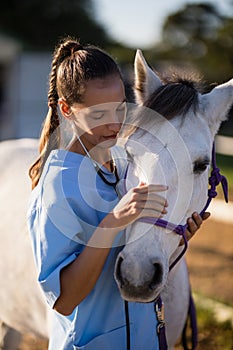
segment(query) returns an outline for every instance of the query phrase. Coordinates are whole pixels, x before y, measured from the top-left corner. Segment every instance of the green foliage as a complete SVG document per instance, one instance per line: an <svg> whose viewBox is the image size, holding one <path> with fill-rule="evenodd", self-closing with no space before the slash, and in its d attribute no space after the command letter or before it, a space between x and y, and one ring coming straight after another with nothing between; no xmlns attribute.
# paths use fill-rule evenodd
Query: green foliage
<svg viewBox="0 0 233 350"><path fill-rule="evenodd" d="M23 43L25 49L36 50L51 50L60 38L69 35L80 38L83 43L94 43L101 46L107 45L111 42L102 25L96 22L94 18L94 12L93 5L91 0L25 0L18 1L14 0L9 0L1 2L0 21L0 31L18 40Z"/></svg>
<svg viewBox="0 0 233 350"><path fill-rule="evenodd" d="M232 334L233 330L232 325L230 321L220 322L217 321L211 309L204 308L200 307L197 303L196 307L197 311L198 335L198 343L197 350L232 350L233 342ZM191 348L191 329L190 324L188 324L187 333L187 338L189 345L190 350ZM183 346L181 345L181 341L175 346L175 350L183 350Z"/></svg>
<svg viewBox="0 0 233 350"><path fill-rule="evenodd" d="M229 156L220 154L217 154L216 157L217 164L218 166L221 170L221 174L222 174L227 178L229 190L229 200L233 201L233 156ZM221 197L223 197L223 193L220 192Z"/></svg>
<svg viewBox="0 0 233 350"><path fill-rule="evenodd" d="M231 350L233 345L233 340L232 335L233 329L230 321L226 321L221 323L216 320L211 310L201 308L197 306L197 313L199 333L199 345L198 349L213 350L211 349L220 350Z"/></svg>
<svg viewBox="0 0 233 350"><path fill-rule="evenodd" d="M163 29L162 42L147 51L150 57L154 62L163 61L175 63L180 66L192 66L194 70L198 70L208 83L216 82L220 83L232 77L233 67L233 18L220 13L215 5L204 3L198 4L189 4L180 11L169 16L164 23ZM233 14L233 1L230 9Z"/></svg>
<svg viewBox="0 0 233 350"><path fill-rule="evenodd" d="M198 4L189 4L180 11L169 16L164 23L162 41L146 52L147 56L152 65L160 66L163 70L167 70L168 66L174 66L177 68L191 70L198 73L204 80L208 84L218 84L226 81L233 77L233 17L221 14L216 5L204 3ZM229 114L229 120L222 125L219 133L224 135L233 136L233 107ZM229 5L229 10L233 12L233 0Z"/></svg>

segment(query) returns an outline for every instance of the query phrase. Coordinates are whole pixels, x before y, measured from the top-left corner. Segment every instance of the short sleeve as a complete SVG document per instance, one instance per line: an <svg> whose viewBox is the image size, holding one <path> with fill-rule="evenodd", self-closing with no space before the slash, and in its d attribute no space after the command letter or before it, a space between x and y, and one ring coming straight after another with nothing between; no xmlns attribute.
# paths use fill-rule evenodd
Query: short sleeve
<svg viewBox="0 0 233 350"><path fill-rule="evenodd" d="M60 273L62 269L76 259L84 247L84 246L73 239L83 232L83 230L75 214L65 201L49 206L50 207L43 206L38 210L34 211L29 219L31 225L30 232L34 233L32 236L33 246L38 272L38 279L48 303L52 308L60 293Z"/></svg>

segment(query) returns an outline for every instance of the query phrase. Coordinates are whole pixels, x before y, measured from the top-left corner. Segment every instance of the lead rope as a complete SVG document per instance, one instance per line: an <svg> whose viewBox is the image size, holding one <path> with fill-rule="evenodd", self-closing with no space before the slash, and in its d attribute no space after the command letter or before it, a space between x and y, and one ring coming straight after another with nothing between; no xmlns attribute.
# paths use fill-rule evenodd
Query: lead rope
<svg viewBox="0 0 233 350"><path fill-rule="evenodd" d="M197 324L196 310L194 301L192 296L191 289L190 291L190 295L189 306L188 315L189 317L187 318L182 334L182 343L184 350L189 350L187 342L187 334L186 334L188 322L188 318L190 319L190 325L192 332L191 338L192 350L195 350L197 346L198 342L198 336L197 338L198 333Z"/></svg>
<svg viewBox="0 0 233 350"><path fill-rule="evenodd" d="M162 300L160 296L157 301L154 305L154 309L157 319L158 322L157 327L157 332L159 345L159 349L162 350L167 350L167 345L166 336L165 325L164 306L164 302L163 304Z"/></svg>
<svg viewBox="0 0 233 350"><path fill-rule="evenodd" d="M129 314L129 310L128 301L125 300L124 302L125 310L126 327L126 346L127 350L130 350L131 345L130 344L130 325Z"/></svg>

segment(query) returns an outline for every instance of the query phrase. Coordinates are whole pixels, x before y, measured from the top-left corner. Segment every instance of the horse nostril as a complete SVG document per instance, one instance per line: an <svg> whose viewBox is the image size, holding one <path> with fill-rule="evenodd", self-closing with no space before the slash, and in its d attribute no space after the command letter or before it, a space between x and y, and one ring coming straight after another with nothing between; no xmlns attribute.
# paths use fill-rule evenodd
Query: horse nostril
<svg viewBox="0 0 233 350"><path fill-rule="evenodd" d="M118 259L116 267L115 274L116 278L120 284L121 289L123 287L125 283L122 277L121 270L121 265L123 261L123 257L122 259L121 255Z"/></svg>
<svg viewBox="0 0 233 350"><path fill-rule="evenodd" d="M157 287L157 285L161 283L162 279L163 270L161 265L159 263L155 263L153 264L154 266L154 273L151 283L150 282L149 287L152 291L153 290Z"/></svg>

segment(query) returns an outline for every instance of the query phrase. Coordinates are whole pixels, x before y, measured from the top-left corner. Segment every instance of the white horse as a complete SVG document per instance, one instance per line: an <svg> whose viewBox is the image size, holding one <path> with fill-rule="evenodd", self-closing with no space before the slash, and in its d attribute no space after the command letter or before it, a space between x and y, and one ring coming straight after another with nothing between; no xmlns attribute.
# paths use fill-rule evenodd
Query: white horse
<svg viewBox="0 0 233 350"><path fill-rule="evenodd" d="M168 212L163 219L175 224L185 224L187 219L195 211L201 212L207 202L208 176L208 171L211 160L211 154L214 138L222 121L226 119L229 110L233 102L233 79L226 83L214 88L211 92L204 94L198 93L189 81L176 81L164 84L156 73L148 66L141 52L137 51L135 62L135 87L137 103L146 106L133 111L130 123L138 127L127 140L125 147L130 158L126 181L127 190L142 181L152 183L168 184L167 199L169 204ZM171 350L180 336L186 320L189 301L189 281L186 263L183 257L169 273L169 267L183 248L179 246L181 237L173 232L149 223L136 221L133 225L126 230L127 243L118 256L115 269L115 277L122 297L128 301L145 302L152 302L161 294L165 305L165 317L168 347ZM164 114L167 118L155 113L153 109Z"/></svg>
<svg viewBox="0 0 233 350"><path fill-rule="evenodd" d="M2 349L16 350L20 338L20 334L30 332L43 337L48 337L48 330L47 319L48 311L39 287L36 281L36 274L30 241L26 227L26 215L27 203L30 191L30 182L27 174L29 166L36 157L38 140L13 140L0 143L1 182L0 195L1 202L0 209L1 218L0 223L1 240L0 249L0 272L2 287L0 291L0 318L5 330L9 325L11 333L15 330L16 337L8 337L6 333L2 334ZM216 88L209 94L198 97L199 108L196 114L189 112L186 118L182 119L175 117L171 120L171 128L166 129L164 137L162 129L163 120L159 120L150 128L150 123L144 123L145 130L138 129L129 139L126 148L134 157L128 172L128 178L132 177L131 182L136 184L138 177L143 176L143 180L164 183L165 179L169 187L167 194L170 210L174 208L173 213L169 212L169 220L178 224L195 210L200 210L204 204L207 186L207 172L194 175L194 184L188 180L187 185L191 184L191 189L192 197L189 204L190 194L188 200L183 196L186 189L182 187L177 196L177 205L175 205L174 192L177 180L168 161L168 155L163 145L161 152L161 144L168 132L167 148L170 152L170 158L175 159L177 168L179 172L184 164L180 164L181 153L189 165L196 167L196 173L201 171L210 157L211 144L220 124L226 117L227 112L233 100L233 82L231 81ZM183 261L168 274L169 263L177 252L180 238L171 232L167 233L163 230L144 223L135 223L127 232L129 239L132 243L126 245L116 263L116 279L124 299L146 302L155 299L158 294L162 293L165 304L168 342L171 349L178 336L185 320L188 303L188 279L186 266ZM138 88L138 102L143 103L161 84L159 79L150 69L139 52L136 58L136 88ZM154 177L155 165L162 162L163 171L155 171L163 175L158 179ZM151 143L151 138L155 131L158 138L156 142ZM179 138L179 142L174 143L179 133L185 141ZM144 162L149 165L143 174ZM140 168L139 175L135 173L135 167ZM159 163L155 158L154 154L159 154ZM172 149L172 140L177 148ZM152 272L150 286L147 285ZM168 172L169 177L162 176ZM172 135L177 129L177 135ZM125 287L129 284L132 288ZM156 268L158 273L154 274Z"/></svg>
<svg viewBox="0 0 233 350"><path fill-rule="evenodd" d="M31 244L27 230L26 219L27 204L31 188L28 173L29 166L37 156L38 140L28 139L4 141L0 143L0 197L1 201L0 206L0 231L1 235L0 254L0 274L1 278L0 299L0 318L1 322L0 337L0 349L12 350L17 349L22 334L30 332L41 337L48 337L48 328L46 322L46 306L41 292L39 286L36 281L36 270L33 257Z"/></svg>

